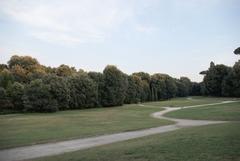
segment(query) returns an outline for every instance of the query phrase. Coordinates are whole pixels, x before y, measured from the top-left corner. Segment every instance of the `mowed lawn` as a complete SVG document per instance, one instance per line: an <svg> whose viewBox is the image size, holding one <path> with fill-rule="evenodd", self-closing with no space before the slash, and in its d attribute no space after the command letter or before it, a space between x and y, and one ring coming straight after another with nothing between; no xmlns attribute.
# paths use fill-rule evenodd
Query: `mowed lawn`
<svg viewBox="0 0 240 161"><path fill-rule="evenodd" d="M66 111L48 114L21 114L1 115L0 118L0 149L13 147L33 144L40 143L51 142L70 139L77 138L81 138L106 134L135 130L165 125L173 123L173 122L165 120L155 119L150 117L151 113L162 110L161 108L142 107L138 105L126 105L121 107L101 108L92 109L84 110L80 110Z"/></svg>
<svg viewBox="0 0 240 161"><path fill-rule="evenodd" d="M234 102L236 103L232 103L217 105L209 106L197 107L184 109L175 111L165 114L165 116L176 118L196 119L198 120L200 119L211 120L236 121L240 121L240 102Z"/></svg>
<svg viewBox="0 0 240 161"><path fill-rule="evenodd" d="M150 114L162 110L162 106L185 106L203 104L220 102L226 100L231 100L231 99L207 97L194 97L190 98L177 98L166 101L144 103L147 106L131 105L126 105L121 107L99 108L83 110L64 111L55 113L45 114L20 114L0 115L0 127L1 131L0 136L0 149L8 148L39 143L53 142L57 141L101 135L142 129L166 125L174 122L150 117Z"/></svg>
<svg viewBox="0 0 240 161"><path fill-rule="evenodd" d="M87 161L112 161L110 160L119 161L123 161L127 160L134 161L197 161L236 161L240 160L240 122L230 122L228 123L189 128L186 128L179 130L162 134L154 135L113 144L105 145L85 150L68 153L66 153L59 155L35 159L34 161L46 161L44 160L53 161L78 161L82 160ZM207 119L216 120L220 119L227 120L238 120L236 116L239 115L239 103L231 103L229 104L217 105L202 107L198 107L190 109L185 109L173 112L171 113L181 112L183 116L182 118L186 118L197 115L199 119ZM174 103L170 101L164 101L164 105L162 105L163 102L146 103L154 106L157 104L163 106L171 104L175 106L178 100L184 107L185 105L186 99L173 99ZM203 104L210 103L215 103L216 100L220 102L225 100L214 98L215 101L208 100L209 98L204 99L206 100L201 100ZM184 116L185 110L193 110L191 114L187 112ZM187 105L196 105L194 103L190 103L187 98ZM200 104L198 100L196 104ZM200 99L199 97L194 99ZM205 114L209 112L209 115Z"/></svg>
<svg viewBox="0 0 240 161"><path fill-rule="evenodd" d="M191 128L187 128L167 133L150 136L112 144L97 147L86 150L73 152L55 156L40 158L32 161L99 161L127 161L125 160L134 161L240 161L240 123L224 123L226 124L211 125Z"/></svg>
<svg viewBox="0 0 240 161"><path fill-rule="evenodd" d="M233 98L215 97L210 97L197 96L193 97L176 98L169 100L165 101L151 102L144 103L144 105L156 106L161 107L178 107L189 106L205 104L218 103L225 101L234 100L238 100L240 99Z"/></svg>

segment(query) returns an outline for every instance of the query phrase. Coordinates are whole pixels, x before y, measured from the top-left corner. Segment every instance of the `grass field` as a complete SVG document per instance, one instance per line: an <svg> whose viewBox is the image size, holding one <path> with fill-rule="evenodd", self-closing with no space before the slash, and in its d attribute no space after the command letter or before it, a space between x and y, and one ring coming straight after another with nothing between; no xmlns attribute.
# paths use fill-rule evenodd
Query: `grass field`
<svg viewBox="0 0 240 161"><path fill-rule="evenodd" d="M203 104L220 102L224 100L229 100L231 99L221 98L193 97L192 99L186 98L178 98L166 101L154 102L145 103L145 107L137 105L126 105L121 107L103 108L99 108L84 110L64 111L56 113L44 114L20 114L0 115L0 127L1 131L0 136L0 149L13 147L26 145L72 139L77 138L83 138L87 137L120 132L136 130L165 125L174 123L166 120L151 118L149 114L162 110L162 106L183 106ZM231 114L236 115L233 111Z"/></svg>
<svg viewBox="0 0 240 161"><path fill-rule="evenodd" d="M125 160L134 161L240 161L240 123L225 123L227 124L212 125L190 128L183 129L159 135L150 136L142 138L132 140L98 147L87 150L68 153L56 156L41 158L33 161L83 161L127 161Z"/></svg>
<svg viewBox="0 0 240 161"><path fill-rule="evenodd" d="M166 120L155 119L150 117L149 115L154 112L162 110L161 108L141 107L137 105L127 105L122 107L106 108L101 108L85 110L65 111L56 113L48 114L20 114L4 115L0 115L0 127L1 131L0 136L0 148L6 148L39 143L50 142L69 139L76 138L82 138L92 136L114 133L141 129L165 125L173 123Z"/></svg>
<svg viewBox="0 0 240 161"><path fill-rule="evenodd" d="M165 116L176 118L198 119L209 120L213 120L240 121L240 102L234 102L236 103L224 104L211 106L207 106L190 108L179 110L172 112L166 114Z"/></svg>
<svg viewBox="0 0 240 161"><path fill-rule="evenodd" d="M162 107L177 107L188 106L204 104L219 103L223 101L234 100L236 99L234 98L228 98L210 97L194 96L196 97L181 98L177 98L165 101L152 102L144 103L146 105Z"/></svg>

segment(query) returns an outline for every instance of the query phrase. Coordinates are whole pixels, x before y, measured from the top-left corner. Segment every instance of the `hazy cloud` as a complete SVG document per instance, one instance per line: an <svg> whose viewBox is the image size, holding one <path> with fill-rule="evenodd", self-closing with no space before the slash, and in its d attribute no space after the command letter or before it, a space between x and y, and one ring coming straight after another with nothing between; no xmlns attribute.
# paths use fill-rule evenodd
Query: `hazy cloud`
<svg viewBox="0 0 240 161"><path fill-rule="evenodd" d="M17 1L19 0L2 0L0 3L1 7L0 11L14 20L30 28L30 35L42 40L50 42L65 43L75 43L96 42L100 42L104 41L114 28L116 28L123 22L132 16L133 8L129 5L124 5L125 2L120 0L71 0L67 1L61 0L54 0L50 1L46 0L33 1L25 0Z"/></svg>
<svg viewBox="0 0 240 161"><path fill-rule="evenodd" d="M149 25L137 25L136 28L137 31L140 32L147 33L148 34L152 33L157 30L157 28L153 26Z"/></svg>

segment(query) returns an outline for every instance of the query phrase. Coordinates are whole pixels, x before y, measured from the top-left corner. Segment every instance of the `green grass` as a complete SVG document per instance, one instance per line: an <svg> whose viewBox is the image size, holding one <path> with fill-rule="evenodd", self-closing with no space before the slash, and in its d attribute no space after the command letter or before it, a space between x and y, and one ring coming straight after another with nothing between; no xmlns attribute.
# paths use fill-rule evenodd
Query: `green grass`
<svg viewBox="0 0 240 161"><path fill-rule="evenodd" d="M240 121L240 102L234 102L236 103L223 104L219 105L209 106L197 107L179 110L168 113L165 116L176 118L180 118L195 119L200 120L198 119L211 120L217 120L236 121Z"/></svg>
<svg viewBox="0 0 240 161"><path fill-rule="evenodd" d="M151 113L162 110L161 108L141 107L137 105L126 105L126 106L110 108L100 108L84 110L65 111L56 113L46 114L22 114L0 115L0 149L38 143L50 142L77 138L82 138L92 136L114 133L141 129L171 124L172 122L165 120L155 119L150 117Z"/></svg>
<svg viewBox="0 0 240 161"><path fill-rule="evenodd" d="M208 97L196 96L194 97L188 97L191 99L185 98L187 97L180 98L176 98L164 101L153 102L143 103L146 105L162 107L177 107L197 105L204 104L219 103L223 101L234 100L235 100L234 98L230 98L212 97Z"/></svg>
<svg viewBox="0 0 240 161"><path fill-rule="evenodd" d="M168 106L184 106L200 104L220 102L224 100L230 100L225 98L191 97L194 99L178 98L166 101L144 103L149 106L142 107L137 105L126 105L121 107L103 108L99 108L84 110L65 111L47 114L20 114L0 115L0 149L40 143L52 142L71 139L87 137L120 132L136 130L165 125L173 123L169 121L152 118L150 116L151 113L163 110L159 107Z"/></svg>
<svg viewBox="0 0 240 161"><path fill-rule="evenodd" d="M240 161L240 123L227 123L225 124L211 125L199 127L189 128L179 130L172 132L140 138L118 143L111 144L97 147L86 150L73 152L55 156L36 159L33 161L103 161L150 161Z"/></svg>

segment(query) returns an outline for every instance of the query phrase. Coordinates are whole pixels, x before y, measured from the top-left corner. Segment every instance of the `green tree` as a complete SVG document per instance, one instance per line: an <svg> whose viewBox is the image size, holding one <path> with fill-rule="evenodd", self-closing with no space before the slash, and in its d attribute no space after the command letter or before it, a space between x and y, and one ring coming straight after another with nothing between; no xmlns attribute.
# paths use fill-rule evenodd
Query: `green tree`
<svg viewBox="0 0 240 161"><path fill-rule="evenodd" d="M192 87L190 95L194 96L198 96L202 95L201 92L201 84L196 82L192 82Z"/></svg>
<svg viewBox="0 0 240 161"><path fill-rule="evenodd" d="M23 101L24 99L24 109L25 111L36 112L56 112L58 109L57 101L54 99L53 98L50 91L50 86L44 83L43 82L41 79L38 79L31 81L30 84L26 85L24 92Z"/></svg>
<svg viewBox="0 0 240 161"><path fill-rule="evenodd" d="M131 75L129 76L128 77L128 87L126 92L126 96L124 102L127 103L137 103L141 101L142 99L143 88L143 84L142 79L135 75Z"/></svg>
<svg viewBox="0 0 240 161"><path fill-rule="evenodd" d="M6 89L6 88L14 82L14 78L12 74L8 69L4 69L4 70L0 72L0 87L2 87Z"/></svg>
<svg viewBox="0 0 240 161"><path fill-rule="evenodd" d="M166 94L166 87L165 80L161 77L164 75L160 74L155 74L151 76L151 80L150 84L151 88L151 98L152 96L151 100L154 101L159 101L157 100L165 99L167 97Z"/></svg>
<svg viewBox="0 0 240 161"><path fill-rule="evenodd" d="M45 73L46 75L45 68L41 65L40 65L38 61L36 59L29 56L21 56L13 55L8 62L8 65L10 70L13 74L15 78L15 80L19 82L28 83L32 80L34 79L41 78Z"/></svg>
<svg viewBox="0 0 240 161"><path fill-rule="evenodd" d="M16 65L12 66L10 70L13 76L14 76L14 80L18 82L27 83L29 82L27 75L27 71L19 65Z"/></svg>
<svg viewBox="0 0 240 161"><path fill-rule="evenodd" d="M148 83L150 83L151 77L148 73L142 72L138 72L134 73L131 75L135 75L141 78L141 80L146 81Z"/></svg>
<svg viewBox="0 0 240 161"><path fill-rule="evenodd" d="M109 65L104 69L103 73L104 77L104 84L103 88L104 92L102 95L102 105L105 106L116 106L121 105L124 103L125 95L127 88L127 79L125 75L116 67L111 65Z"/></svg>
<svg viewBox="0 0 240 161"><path fill-rule="evenodd" d="M151 78L151 88L152 94L150 94L154 97L152 97L153 101L159 100L172 98L176 96L177 92L177 87L173 78L166 74L154 74Z"/></svg>
<svg viewBox="0 0 240 161"><path fill-rule="evenodd" d="M204 85L206 89L208 94L214 96L222 96L222 84L224 79L229 73L231 69L231 68L221 64L222 65L214 65L212 62L210 66L210 67L207 72L204 78Z"/></svg>
<svg viewBox="0 0 240 161"><path fill-rule="evenodd" d="M178 80L174 81L176 82L177 90L177 96L180 97L184 97L188 96L188 90L186 86L182 81Z"/></svg>
<svg viewBox="0 0 240 161"><path fill-rule="evenodd" d="M166 86L167 98L167 99L175 97L177 93L177 87L173 78L167 75L165 79Z"/></svg>
<svg viewBox="0 0 240 161"><path fill-rule="evenodd" d="M5 64L0 64L0 72L4 70L4 69L8 69L8 66Z"/></svg>
<svg viewBox="0 0 240 161"><path fill-rule="evenodd" d="M192 87L192 84L190 79L186 77L181 77L180 80L181 84L182 82L185 87L186 91L185 97L186 96L190 95Z"/></svg>
<svg viewBox="0 0 240 161"><path fill-rule="evenodd" d="M142 81L142 86L143 90L141 94L141 99L143 102L150 101L151 97L151 94L150 85L147 81L143 80Z"/></svg>
<svg viewBox="0 0 240 161"><path fill-rule="evenodd" d="M142 72L137 72L139 73L134 73L131 75L135 75L139 77L142 81L143 92L141 94L141 100L144 101L150 101L151 99L151 92L150 85L151 77L148 73Z"/></svg>
<svg viewBox="0 0 240 161"><path fill-rule="evenodd" d="M20 84L22 83L14 82L11 86L9 86L7 90L8 96L10 97L12 104L13 102L14 110L22 111L24 109L23 100L22 98L24 93L24 85Z"/></svg>
<svg viewBox="0 0 240 161"><path fill-rule="evenodd" d="M75 76L69 77L68 79L70 87L70 108L75 109L80 109L89 108L97 106L97 86L95 82L90 78L89 77L86 73L82 73Z"/></svg>
<svg viewBox="0 0 240 161"><path fill-rule="evenodd" d="M72 76L77 73L76 69L74 67L70 67L67 65L61 64L63 65L61 65L57 68L56 69L56 74L59 76Z"/></svg>
<svg viewBox="0 0 240 161"><path fill-rule="evenodd" d="M8 111L13 109L13 105L7 96L7 94L6 90L2 87L0 87L0 112L3 112L7 110Z"/></svg>
<svg viewBox="0 0 240 161"><path fill-rule="evenodd" d="M49 74L43 78L43 82L48 85L49 85L50 88L50 92L52 96L52 98L56 100L57 101L59 110L64 110L69 108L70 96L70 88L69 84L67 80L67 78L61 77L51 74Z"/></svg>
<svg viewBox="0 0 240 161"><path fill-rule="evenodd" d="M234 73L232 68L229 72L230 73L226 75L223 80L221 88L222 88L222 96L229 97L231 97L235 95L234 93L235 93L234 91L236 90L234 86L235 86L234 83L236 79L234 78L236 78Z"/></svg>
<svg viewBox="0 0 240 161"><path fill-rule="evenodd" d="M88 75L95 83L97 87L97 106L102 106L101 102L103 93L104 93L103 86L104 88L104 78L102 73L98 72L89 72Z"/></svg>
<svg viewBox="0 0 240 161"><path fill-rule="evenodd" d="M9 68L11 68L16 65L18 65L27 70L31 70L35 65L39 65L39 63L36 59L29 56L21 56L15 55L13 56L12 56L8 62Z"/></svg>
<svg viewBox="0 0 240 161"><path fill-rule="evenodd" d="M239 61L235 63L233 67L233 82L234 96L239 97L240 97L240 60L237 60Z"/></svg>

